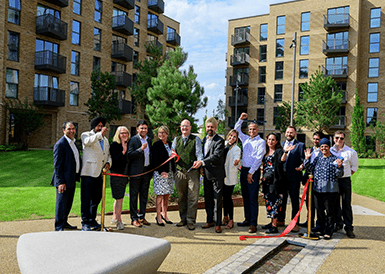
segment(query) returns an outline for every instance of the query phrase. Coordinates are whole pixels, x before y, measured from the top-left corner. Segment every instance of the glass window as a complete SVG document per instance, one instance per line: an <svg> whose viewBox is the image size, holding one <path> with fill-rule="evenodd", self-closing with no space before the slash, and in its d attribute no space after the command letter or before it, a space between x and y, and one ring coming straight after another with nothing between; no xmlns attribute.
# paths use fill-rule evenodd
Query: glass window
<svg viewBox="0 0 385 274"><path fill-rule="evenodd" d="M19 33L8 31L7 53L7 59L13 61L19 61Z"/></svg>
<svg viewBox="0 0 385 274"><path fill-rule="evenodd" d="M283 76L284 62L282 61L278 62L276 62L275 67L275 80L282 79L283 79Z"/></svg>
<svg viewBox="0 0 385 274"><path fill-rule="evenodd" d="M257 109L257 122L258 122L263 124L265 119L264 116L264 109Z"/></svg>
<svg viewBox="0 0 385 274"><path fill-rule="evenodd" d="M273 120L273 125L276 125L277 121L278 120L276 119L280 117L278 109L278 107L274 107L273 110L274 115Z"/></svg>
<svg viewBox="0 0 385 274"><path fill-rule="evenodd" d="M302 12L301 19L301 31L309 31L310 29L310 12L304 12L303 14Z"/></svg>
<svg viewBox="0 0 385 274"><path fill-rule="evenodd" d="M60 19L60 11L54 9L47 6L41 5L43 4L38 4L37 7L37 16L43 15L46 14L50 14L54 16L56 18Z"/></svg>
<svg viewBox="0 0 385 274"><path fill-rule="evenodd" d="M99 70L100 68L100 59L99 57L95 57L94 55L93 60L93 71Z"/></svg>
<svg viewBox="0 0 385 274"><path fill-rule="evenodd" d="M20 19L21 5L20 0L9 0L8 11L8 22L20 25Z"/></svg>
<svg viewBox="0 0 385 274"><path fill-rule="evenodd" d="M94 50L99 51L101 51L101 29L97 28L94 28Z"/></svg>
<svg viewBox="0 0 385 274"><path fill-rule="evenodd" d="M302 84L299 84L298 89L298 101L302 101L303 99L303 95Z"/></svg>
<svg viewBox="0 0 385 274"><path fill-rule="evenodd" d="M300 69L299 67L299 78L308 78L308 74L309 60L300 60L299 65Z"/></svg>
<svg viewBox="0 0 385 274"><path fill-rule="evenodd" d="M135 7L135 22L136 24L140 24L140 7L136 6Z"/></svg>
<svg viewBox="0 0 385 274"><path fill-rule="evenodd" d="M278 16L277 19L277 35L280 34L284 34L285 32L285 16Z"/></svg>
<svg viewBox="0 0 385 274"><path fill-rule="evenodd" d="M367 102L377 102L378 100L378 83L368 83L367 100Z"/></svg>
<svg viewBox="0 0 385 274"><path fill-rule="evenodd" d="M285 39L277 39L276 42L276 57L283 57L284 55L284 45Z"/></svg>
<svg viewBox="0 0 385 274"><path fill-rule="evenodd" d="M347 74L347 69L348 57L346 56L342 56L344 57L339 57L327 58L326 61L326 67L327 73L328 75L335 74L339 75L342 74Z"/></svg>
<svg viewBox="0 0 385 274"><path fill-rule="evenodd" d="M327 34L327 48L330 49L348 49L349 36L347 31L344 32L330 33Z"/></svg>
<svg viewBox="0 0 385 274"><path fill-rule="evenodd" d="M134 46L140 47L139 46L139 29L135 28L134 29Z"/></svg>
<svg viewBox="0 0 385 274"><path fill-rule="evenodd" d="M58 78L53 76L46 75L40 74L35 74L34 85L34 87L48 87L58 89ZM48 94L47 95L48 97Z"/></svg>
<svg viewBox="0 0 385 274"><path fill-rule="evenodd" d="M364 151L368 152L369 150L374 151L376 151L376 142L375 138L374 138L371 136L365 136L366 138L366 150Z"/></svg>
<svg viewBox="0 0 385 274"><path fill-rule="evenodd" d="M139 60L139 52L135 51L133 51L133 67L134 69Z"/></svg>
<svg viewBox="0 0 385 274"><path fill-rule="evenodd" d="M246 53L249 54L249 49L251 48L247 47L243 47L239 48L234 48L234 55L238 55L242 53Z"/></svg>
<svg viewBox="0 0 385 274"><path fill-rule="evenodd" d="M262 104L262 105L264 104L265 92L265 87L258 87L258 95L257 104Z"/></svg>
<svg viewBox="0 0 385 274"><path fill-rule="evenodd" d="M72 29L72 44L79 45L80 45L80 37L81 23L79 21L73 20Z"/></svg>
<svg viewBox="0 0 385 274"><path fill-rule="evenodd" d="M116 62L111 62L111 72L126 71L126 66L127 65L123 64Z"/></svg>
<svg viewBox="0 0 385 274"><path fill-rule="evenodd" d="M304 55L309 54L309 36L302 36L300 39L300 55Z"/></svg>
<svg viewBox="0 0 385 274"><path fill-rule="evenodd" d="M368 127L371 125L376 125L377 115L377 108L367 108L367 112L366 125Z"/></svg>
<svg viewBox="0 0 385 274"><path fill-rule="evenodd" d="M345 6L347 7L340 7L336 8L328 9L328 24L345 24L349 23L349 6Z"/></svg>
<svg viewBox="0 0 385 274"><path fill-rule="evenodd" d="M95 0L95 4L94 19L96 22L100 22L101 24L102 20L102 1L100 0Z"/></svg>
<svg viewBox="0 0 385 274"><path fill-rule="evenodd" d="M166 39L167 41L172 40L174 40L176 37L176 30L168 26L167 27L167 39Z"/></svg>
<svg viewBox="0 0 385 274"><path fill-rule="evenodd" d="M80 15L81 13L81 0L74 0L73 3L73 13Z"/></svg>
<svg viewBox="0 0 385 274"><path fill-rule="evenodd" d="M71 54L71 74L74 75L79 76L79 72L80 58L80 53L75 51L72 51Z"/></svg>
<svg viewBox="0 0 385 274"><path fill-rule="evenodd" d="M114 7L113 10L113 17L122 15L126 16L128 15L127 12L124 11Z"/></svg>
<svg viewBox="0 0 385 274"><path fill-rule="evenodd" d="M259 83L266 83L266 66L260 66L259 69Z"/></svg>
<svg viewBox="0 0 385 274"><path fill-rule="evenodd" d="M380 50L380 33L372 33L370 34L369 49L369 53L373 53L381 51Z"/></svg>
<svg viewBox="0 0 385 274"><path fill-rule="evenodd" d="M260 27L260 41L265 41L267 40L268 32L268 24L261 24Z"/></svg>
<svg viewBox="0 0 385 274"><path fill-rule="evenodd" d="M276 84L274 87L274 102L282 102L283 85L281 84Z"/></svg>
<svg viewBox="0 0 385 274"><path fill-rule="evenodd" d="M148 28L155 27L158 25L158 16L149 12L148 13L148 26L147 26Z"/></svg>
<svg viewBox="0 0 385 274"><path fill-rule="evenodd" d="M379 58L369 58L369 73L368 77L372 78L373 77L379 77Z"/></svg>
<svg viewBox="0 0 385 274"><path fill-rule="evenodd" d="M60 44L53 43L51 42L38 39L36 39L36 52L41 51L48 50L53 52L58 53L59 45Z"/></svg>
<svg viewBox="0 0 385 274"><path fill-rule="evenodd" d="M260 56L259 61L262 62L266 62L267 60L267 45L260 45L259 50L260 48Z"/></svg>
<svg viewBox="0 0 385 274"><path fill-rule="evenodd" d="M8 98L17 98L18 94L18 70L11 69L7 68L6 71L6 87L5 96Z"/></svg>
<svg viewBox="0 0 385 274"><path fill-rule="evenodd" d="M78 106L79 94L79 83L77 82L72 82L71 80L70 85L70 105L73 106Z"/></svg>
<svg viewBox="0 0 385 274"><path fill-rule="evenodd" d="M371 8L370 19L370 28L376 28L380 27L381 23L381 8L373 8L372 10Z"/></svg>

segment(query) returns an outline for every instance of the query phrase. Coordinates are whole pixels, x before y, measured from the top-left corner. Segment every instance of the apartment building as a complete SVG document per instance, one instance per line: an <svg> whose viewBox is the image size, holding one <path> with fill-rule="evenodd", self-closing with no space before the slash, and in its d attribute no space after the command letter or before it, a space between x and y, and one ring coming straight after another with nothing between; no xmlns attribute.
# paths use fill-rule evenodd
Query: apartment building
<svg viewBox="0 0 385 274"><path fill-rule="evenodd" d="M135 114L135 102L127 89L135 82L135 75L138 71L134 67L135 63L148 57L145 45L153 43L162 48L164 54L180 45L179 22L164 15L164 0L158 0L6 0L0 0L2 8L0 12L0 35L1 47L0 70L1 80L0 95L0 144L15 142L18 137L12 122L12 113L8 114L5 110L5 100L19 99L23 102L27 100L41 106L45 113L45 124L31 141L30 147L50 147L63 135L61 128L64 121L72 120L77 128L77 136L91 128L84 104L91 95L91 72L99 66L102 72L108 71L115 75L116 91L119 95L119 109L123 115L121 121L110 123L110 135L120 125L126 125L133 133L139 116Z"/></svg>
<svg viewBox="0 0 385 274"><path fill-rule="evenodd" d="M291 101L293 81L293 39L296 32L295 48L294 101L302 100L300 84L309 80L311 74L320 67L325 76L331 75L343 92L343 99L338 114L339 120L327 134L333 134L337 130L344 130L349 138L352 110L355 103L356 89L364 108L366 126L378 120L384 121L385 85L385 3L380 0L349 0L333 1L299 0L270 5L270 14L265 14L229 20L227 63L226 105L229 114L227 126L232 129L241 112L247 112L250 118L265 124L259 127L260 135L275 131L276 108L285 101ZM297 138L310 146L312 133L305 128ZM374 148L369 139L370 132L368 128L366 132L368 144ZM347 137L347 144L350 145L350 141Z"/></svg>

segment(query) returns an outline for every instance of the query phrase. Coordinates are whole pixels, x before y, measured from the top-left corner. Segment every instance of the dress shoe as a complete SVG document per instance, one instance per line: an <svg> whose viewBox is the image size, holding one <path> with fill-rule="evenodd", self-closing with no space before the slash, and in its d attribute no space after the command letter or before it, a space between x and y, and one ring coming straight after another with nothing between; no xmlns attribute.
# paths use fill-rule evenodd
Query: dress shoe
<svg viewBox="0 0 385 274"><path fill-rule="evenodd" d="M162 214L161 217L166 223L167 224L173 224L173 222L164 218Z"/></svg>
<svg viewBox="0 0 385 274"><path fill-rule="evenodd" d="M181 221L175 225L178 227L186 226L187 222L185 221Z"/></svg>
<svg viewBox="0 0 385 274"><path fill-rule="evenodd" d="M215 232L217 233L221 233L222 231L222 230L221 226L215 226Z"/></svg>
<svg viewBox="0 0 385 274"><path fill-rule="evenodd" d="M206 229L212 227L216 226L215 225L213 221L212 223L207 223L201 227L203 228L201 229Z"/></svg>
<svg viewBox="0 0 385 274"><path fill-rule="evenodd" d="M334 230L334 232L336 232L340 230L342 230L343 226L339 225L335 225Z"/></svg>
<svg viewBox="0 0 385 274"><path fill-rule="evenodd" d="M246 221L240 222L238 222L237 225L242 227L249 226L250 226L250 222L249 222L245 220Z"/></svg>
<svg viewBox="0 0 385 274"><path fill-rule="evenodd" d="M192 223L188 223L187 226L188 230L195 230L195 225Z"/></svg>
<svg viewBox="0 0 385 274"><path fill-rule="evenodd" d="M81 231L92 231L89 225L83 225Z"/></svg>
<svg viewBox="0 0 385 274"><path fill-rule="evenodd" d="M352 230L347 230L349 231L346 231L347 236L350 238L355 238L355 235Z"/></svg>
<svg viewBox="0 0 385 274"><path fill-rule="evenodd" d="M137 227L142 227L142 226L138 220L134 220L130 223L134 226Z"/></svg>
<svg viewBox="0 0 385 274"><path fill-rule="evenodd" d="M278 228L273 226L272 226L267 230L264 232L267 234L274 234L279 233L278 230Z"/></svg>
<svg viewBox="0 0 385 274"><path fill-rule="evenodd" d="M62 227L64 228L73 230L77 229L77 226L73 226L68 223L67 223Z"/></svg>
<svg viewBox="0 0 385 274"><path fill-rule="evenodd" d="M92 230L97 231L101 230L101 225L99 223L98 224L96 220L95 220L91 222L90 227Z"/></svg>
<svg viewBox="0 0 385 274"><path fill-rule="evenodd" d="M143 218L144 219L139 219L139 222L143 225L150 226L151 225L147 220Z"/></svg>
<svg viewBox="0 0 385 274"><path fill-rule="evenodd" d="M226 229L232 229L234 226L234 221L233 220L229 220L228 225L227 223Z"/></svg>
<svg viewBox="0 0 385 274"><path fill-rule="evenodd" d="M253 225L251 225L248 231L250 233L256 233L257 231L257 227Z"/></svg>
<svg viewBox="0 0 385 274"><path fill-rule="evenodd" d="M285 226L285 222L283 221L284 222L277 221L277 227L284 227Z"/></svg>
<svg viewBox="0 0 385 274"><path fill-rule="evenodd" d="M156 216L155 219L158 226L164 226L166 225L162 222L159 222Z"/></svg>
<svg viewBox="0 0 385 274"><path fill-rule="evenodd" d="M272 223L270 223L261 227L263 228L261 229L270 229L272 227Z"/></svg>

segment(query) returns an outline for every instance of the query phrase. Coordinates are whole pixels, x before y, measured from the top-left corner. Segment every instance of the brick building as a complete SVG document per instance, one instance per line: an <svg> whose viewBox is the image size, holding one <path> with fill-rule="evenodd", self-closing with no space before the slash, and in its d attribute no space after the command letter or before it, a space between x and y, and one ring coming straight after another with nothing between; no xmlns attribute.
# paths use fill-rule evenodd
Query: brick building
<svg viewBox="0 0 385 274"><path fill-rule="evenodd" d="M78 137L82 132L90 130L85 104L91 94L91 74L94 69L100 66L102 72L107 71L115 75L119 97L119 107L123 115L121 121L112 123L110 133L119 125L125 125L134 132L138 116L134 114L133 99L128 90L135 80L134 63L147 57L146 45L152 41L166 53L180 45L179 22L164 15L164 0L45 0L0 0L0 25L0 57L0 74L2 79L0 89L0 144L12 142L18 137L9 121L10 117L5 110L5 100L19 99L23 101L27 98L29 102L34 102L42 107L46 113L44 126L32 140L30 147L51 147L62 135L61 125L65 121L71 120L76 123Z"/></svg>
<svg viewBox="0 0 385 274"><path fill-rule="evenodd" d="M271 5L269 14L229 20L227 63L226 105L230 116L227 124L229 128L233 127L241 112L247 112L251 119L265 121L265 135L275 130L275 112L278 105L291 100L293 71L293 54L292 41L296 31L296 54L294 86L294 101L298 101L301 91L299 84L308 81L310 76L320 67L325 75L331 75L337 82L343 93L343 100L338 115L340 121L327 132L332 135L338 129L344 130L349 136L352 110L355 103L355 94L357 90L364 108L366 125L377 120L384 121L385 104L385 22L384 18L385 4L380 0L348 0L334 1L298 0ZM312 133L308 130L303 129L297 138L310 146ZM368 137L371 132L367 129L365 133ZM235 101L237 83L239 87ZM258 130L263 133L262 125ZM350 145L350 141L347 137L347 144Z"/></svg>

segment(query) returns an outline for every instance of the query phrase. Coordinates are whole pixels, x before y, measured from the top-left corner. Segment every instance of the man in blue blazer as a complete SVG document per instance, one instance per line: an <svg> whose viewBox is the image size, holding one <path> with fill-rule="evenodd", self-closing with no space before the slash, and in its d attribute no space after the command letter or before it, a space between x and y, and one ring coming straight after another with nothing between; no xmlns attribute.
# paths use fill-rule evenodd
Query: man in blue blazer
<svg viewBox="0 0 385 274"><path fill-rule="evenodd" d="M80 181L80 175L81 161L78 149L75 143L75 139L74 137L76 130L73 122L65 122L63 125L63 130L64 136L55 144L53 152L54 162L54 170L51 182L51 185L56 186L55 226L55 231L63 231L64 228L71 229L77 229L77 226L71 226L68 222L68 216L72 206L76 185L76 181Z"/></svg>

